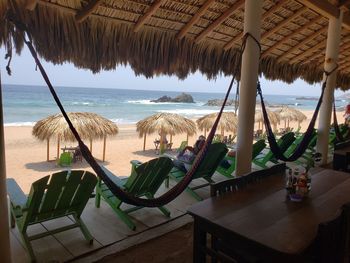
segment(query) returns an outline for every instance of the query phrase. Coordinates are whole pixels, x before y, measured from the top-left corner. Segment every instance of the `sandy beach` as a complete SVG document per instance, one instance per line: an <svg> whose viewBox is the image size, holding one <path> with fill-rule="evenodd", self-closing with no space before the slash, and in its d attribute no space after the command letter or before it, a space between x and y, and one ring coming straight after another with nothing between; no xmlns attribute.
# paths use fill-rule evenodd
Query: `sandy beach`
<svg viewBox="0 0 350 263"><path fill-rule="evenodd" d="M16 127L7 126L5 130L6 164L8 178L14 178L22 188L25 193L28 193L32 182L44 176L64 169L56 164L57 146L57 141L50 141L50 162L46 162L46 142L41 142L32 136L32 127L28 126ZM146 151L142 151L143 145L143 138L139 138L137 133L135 125L119 125L119 134L116 136L107 140L106 157L105 166L119 176L128 176L130 172L130 160L135 160L146 161L156 157L155 148L153 141L158 136L155 134L147 136ZM102 155L103 141L95 141L93 144L93 154L97 159L102 160ZM180 145L181 141L186 140L186 134L182 134L173 137L173 148L175 149ZM311 111L302 111L309 118L301 124L301 131L304 131L308 125L313 112ZM84 160L82 163L78 162L73 164L72 169L91 169ZM337 113L339 123L344 122L343 111ZM76 146L76 143L66 142L61 142L61 147L68 146ZM199 131L195 136L189 138L189 144L192 145L200 133ZM291 122L290 127L297 128L297 123ZM284 127L284 121L278 127ZM88 146L90 142L86 142Z"/></svg>

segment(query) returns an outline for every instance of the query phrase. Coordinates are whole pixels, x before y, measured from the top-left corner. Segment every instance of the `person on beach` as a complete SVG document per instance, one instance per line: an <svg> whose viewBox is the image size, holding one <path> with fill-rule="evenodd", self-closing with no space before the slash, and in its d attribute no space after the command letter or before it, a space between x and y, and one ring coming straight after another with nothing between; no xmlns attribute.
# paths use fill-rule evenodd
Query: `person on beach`
<svg viewBox="0 0 350 263"><path fill-rule="evenodd" d="M186 146L177 156L177 160L176 158L173 162L175 167L179 168L182 172L187 172L190 167L196 156L200 151L204 145L206 140L204 136L202 135L201 134L193 146Z"/></svg>

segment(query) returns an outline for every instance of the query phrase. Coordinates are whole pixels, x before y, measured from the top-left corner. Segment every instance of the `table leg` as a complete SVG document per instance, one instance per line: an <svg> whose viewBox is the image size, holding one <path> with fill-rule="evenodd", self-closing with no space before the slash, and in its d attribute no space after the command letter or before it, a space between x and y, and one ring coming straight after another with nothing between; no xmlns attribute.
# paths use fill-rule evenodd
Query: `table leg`
<svg viewBox="0 0 350 263"><path fill-rule="evenodd" d="M199 225L201 224L195 218L194 223L193 243L193 262L195 263L199 263L206 262L206 254L204 249L206 246L206 232L201 229Z"/></svg>

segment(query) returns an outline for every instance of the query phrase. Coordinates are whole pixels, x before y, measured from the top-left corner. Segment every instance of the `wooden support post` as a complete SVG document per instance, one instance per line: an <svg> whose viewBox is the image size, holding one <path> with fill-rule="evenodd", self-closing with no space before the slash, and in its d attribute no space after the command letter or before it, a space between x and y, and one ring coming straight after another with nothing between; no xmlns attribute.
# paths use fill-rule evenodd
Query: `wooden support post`
<svg viewBox="0 0 350 263"><path fill-rule="evenodd" d="M0 244L1 258L1 262L7 263L11 262L10 237L9 232L9 225L8 206L6 184L6 168L5 149L4 128L2 96L1 77L0 75L0 209L1 213L0 220Z"/></svg>
<svg viewBox="0 0 350 263"><path fill-rule="evenodd" d="M106 148L106 137L108 136L104 135L103 142L103 160L102 158L103 162L105 162L105 158Z"/></svg>
<svg viewBox="0 0 350 263"><path fill-rule="evenodd" d="M49 159L49 154L50 150L49 152L50 139L48 137L47 142L47 162L51 161Z"/></svg>
<svg viewBox="0 0 350 263"><path fill-rule="evenodd" d="M260 51L258 46L252 38L248 37L245 49L242 58L241 74L240 97L238 115L237 151L236 175L242 175L251 171L252 150L254 127L254 120L256 100L256 89L257 85ZM244 25L244 34L249 32L253 36L260 42L261 32L261 22L262 6L263 0L245 0Z"/></svg>
<svg viewBox="0 0 350 263"><path fill-rule="evenodd" d="M172 139L173 135L171 134L170 134L170 143L172 143Z"/></svg>
<svg viewBox="0 0 350 263"><path fill-rule="evenodd" d="M317 152L320 152L322 156L321 165L326 164L328 159L329 142L329 131L331 119L332 107L333 100L334 94L334 89L336 84L337 70L335 70L328 78L323 99L320 110L319 115L319 120L317 136ZM324 69L329 72L333 70L337 64L339 52L341 35L341 29L343 14L341 10L339 18L335 18L331 17L329 20L328 32L327 36L326 57L325 62ZM324 74L324 80L326 77Z"/></svg>
<svg viewBox="0 0 350 263"><path fill-rule="evenodd" d="M187 139L186 137L187 143L188 145L189 143L189 134L187 132Z"/></svg>
<svg viewBox="0 0 350 263"><path fill-rule="evenodd" d="M26 0L25 4L25 8L31 11L33 11L37 5L38 0Z"/></svg>
<svg viewBox="0 0 350 263"><path fill-rule="evenodd" d="M143 151L145 151L146 143L146 132L144 135L143 149Z"/></svg>
<svg viewBox="0 0 350 263"><path fill-rule="evenodd" d="M83 22L86 18L96 10L101 2L103 2L100 0L90 0L87 5L80 10L78 10L75 16L76 21L79 23Z"/></svg>

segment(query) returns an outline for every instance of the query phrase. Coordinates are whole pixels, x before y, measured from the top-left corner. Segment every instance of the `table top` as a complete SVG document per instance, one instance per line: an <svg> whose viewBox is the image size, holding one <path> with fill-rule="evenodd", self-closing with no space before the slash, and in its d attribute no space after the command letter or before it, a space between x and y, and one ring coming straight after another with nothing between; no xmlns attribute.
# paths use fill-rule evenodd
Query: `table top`
<svg viewBox="0 0 350 263"><path fill-rule="evenodd" d="M298 203L286 199L286 191L284 188L284 180L283 176L272 176L235 193L230 193L217 197L210 198L196 204L191 207L188 212L195 217L206 220L227 230L280 252L290 254L297 254L306 249L316 236L319 223L334 219L342 205L350 201L350 175L346 173L325 169L318 172L312 176L312 188L308 198Z"/></svg>

